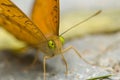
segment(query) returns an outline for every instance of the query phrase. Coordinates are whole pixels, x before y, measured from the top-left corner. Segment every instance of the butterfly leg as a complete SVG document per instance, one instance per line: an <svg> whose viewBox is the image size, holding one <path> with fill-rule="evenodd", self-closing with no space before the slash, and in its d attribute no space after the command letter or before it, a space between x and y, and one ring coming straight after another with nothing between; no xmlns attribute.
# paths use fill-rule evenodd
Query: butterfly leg
<svg viewBox="0 0 120 80"><path fill-rule="evenodd" d="M44 56L43 65L44 75L43 73L44 79L45 80L46 80L46 60L55 56Z"/></svg>
<svg viewBox="0 0 120 80"><path fill-rule="evenodd" d="M64 52L64 53L71 49L75 51L75 52L82 60L91 65L93 65L93 64L89 62L81 56L78 50L72 46L70 46L62 51Z"/></svg>
<svg viewBox="0 0 120 80"><path fill-rule="evenodd" d="M65 73L67 76L68 72L68 65L66 60L63 54L61 54L61 55L66 67L66 71Z"/></svg>
<svg viewBox="0 0 120 80"><path fill-rule="evenodd" d="M63 50L62 52L64 53L70 50L71 49L73 49L78 56L84 61L89 64L94 66L96 64L93 64L89 62L80 55L79 51L72 46L69 46L69 47ZM99 67L102 67L104 69L112 72L114 70L112 69L107 67L101 66Z"/></svg>
<svg viewBox="0 0 120 80"><path fill-rule="evenodd" d="M23 68L24 71L25 69L25 71L29 69L33 68L39 57L39 50L37 50L37 51L31 64Z"/></svg>
<svg viewBox="0 0 120 80"><path fill-rule="evenodd" d="M39 50L38 50L35 55L34 58L34 59L30 66L33 67L33 64L34 66L37 61L39 57Z"/></svg>

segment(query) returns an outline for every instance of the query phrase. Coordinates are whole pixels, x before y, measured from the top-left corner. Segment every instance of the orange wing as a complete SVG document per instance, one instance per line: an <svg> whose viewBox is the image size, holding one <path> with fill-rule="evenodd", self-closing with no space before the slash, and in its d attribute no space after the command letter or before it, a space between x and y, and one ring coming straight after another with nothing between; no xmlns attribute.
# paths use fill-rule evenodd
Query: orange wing
<svg viewBox="0 0 120 80"><path fill-rule="evenodd" d="M20 9L15 6L10 0L0 0L0 25L4 26L2 27L4 28L14 35L15 37L21 40L25 41L29 44L37 46L39 44L44 41L46 41L46 38L45 37L38 27L37 28L35 24L34 26L34 23L21 11L20 10Z"/></svg>
<svg viewBox="0 0 120 80"><path fill-rule="evenodd" d="M34 6L32 16L33 21L41 30L46 36L47 37L53 35L59 35L59 0L36 0Z"/></svg>

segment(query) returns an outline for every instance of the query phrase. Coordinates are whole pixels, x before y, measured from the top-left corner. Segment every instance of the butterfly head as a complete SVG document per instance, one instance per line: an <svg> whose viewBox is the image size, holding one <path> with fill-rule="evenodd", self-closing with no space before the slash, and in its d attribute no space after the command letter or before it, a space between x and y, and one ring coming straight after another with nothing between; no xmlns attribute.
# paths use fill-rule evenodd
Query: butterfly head
<svg viewBox="0 0 120 80"><path fill-rule="evenodd" d="M53 40L49 40L48 43L49 48L51 49L55 49L56 47L56 45L54 41ZM61 36L60 35L58 42L59 40L61 44L62 43L63 46L64 42L64 38Z"/></svg>
<svg viewBox="0 0 120 80"><path fill-rule="evenodd" d="M52 39L48 41L48 44L49 50L52 52L48 54L51 54L53 56L60 54L62 51L62 46L64 43L64 38L60 36L61 37L57 37Z"/></svg>
<svg viewBox="0 0 120 80"><path fill-rule="evenodd" d="M42 52L46 54L44 55L50 56L54 56L59 54L62 53L62 47L64 43L64 38L60 36L61 37L55 36L54 36L50 38L49 39L47 42L46 44L46 42L42 44L44 45L41 46L41 51L44 51Z"/></svg>

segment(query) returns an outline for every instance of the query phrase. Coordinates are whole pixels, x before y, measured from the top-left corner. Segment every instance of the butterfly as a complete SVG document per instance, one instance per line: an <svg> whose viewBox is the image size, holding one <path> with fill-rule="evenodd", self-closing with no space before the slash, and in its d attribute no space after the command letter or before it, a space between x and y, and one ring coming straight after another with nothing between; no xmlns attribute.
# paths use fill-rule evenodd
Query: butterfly
<svg viewBox="0 0 120 80"><path fill-rule="evenodd" d="M72 49L74 50L77 55L85 61L87 62L79 53L73 46L71 46L65 49L62 49L62 47L64 43L64 38L61 36L63 35L67 32L74 28L78 25L88 20L94 16L95 16L101 12L101 11L96 12L95 14L91 16L79 23L73 26L61 34L59 34L59 15L60 17L59 10L60 12L59 5L59 0L35 0L35 4L33 10L32 16L32 20L27 17L14 3L9 0L0 0L0 25L4 28L9 32L14 35L17 39L21 40L27 43L28 45L29 46L36 49L37 51L37 53L35 53L35 59L33 62L34 64L38 58L38 54L40 51L44 53L43 65L44 71L44 80L46 80L46 60L55 56L60 55L65 63L66 67L66 75L68 72L68 66L63 54L64 53L69 50Z"/></svg>

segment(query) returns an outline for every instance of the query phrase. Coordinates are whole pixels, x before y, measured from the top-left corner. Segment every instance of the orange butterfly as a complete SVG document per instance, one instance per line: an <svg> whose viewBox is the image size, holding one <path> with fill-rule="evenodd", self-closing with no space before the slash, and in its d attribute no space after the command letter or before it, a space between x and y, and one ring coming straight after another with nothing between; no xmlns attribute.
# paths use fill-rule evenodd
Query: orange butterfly
<svg viewBox="0 0 120 80"><path fill-rule="evenodd" d="M33 21L30 20L18 7L9 0L0 0L0 25L4 26L2 27L4 28L14 35L17 39L25 41L28 45L32 47L37 49L39 53L39 51L41 51L45 54L43 62L44 74L44 80L46 80L46 76L45 78L46 72L46 60L60 54L66 65L66 73L68 73L68 68L67 63L63 55L63 53L69 50L69 49L73 49L79 57L83 59L85 62L84 58L82 58L77 50L72 46L69 47L63 50L62 47L64 43L64 39L61 35L62 35L78 25L86 21L92 17L100 13L102 11L99 11L90 17L83 21L77 24L64 32L60 35L59 36L59 0L36 0L33 10L32 19ZM38 59L38 53L36 53L35 59L33 63Z"/></svg>

